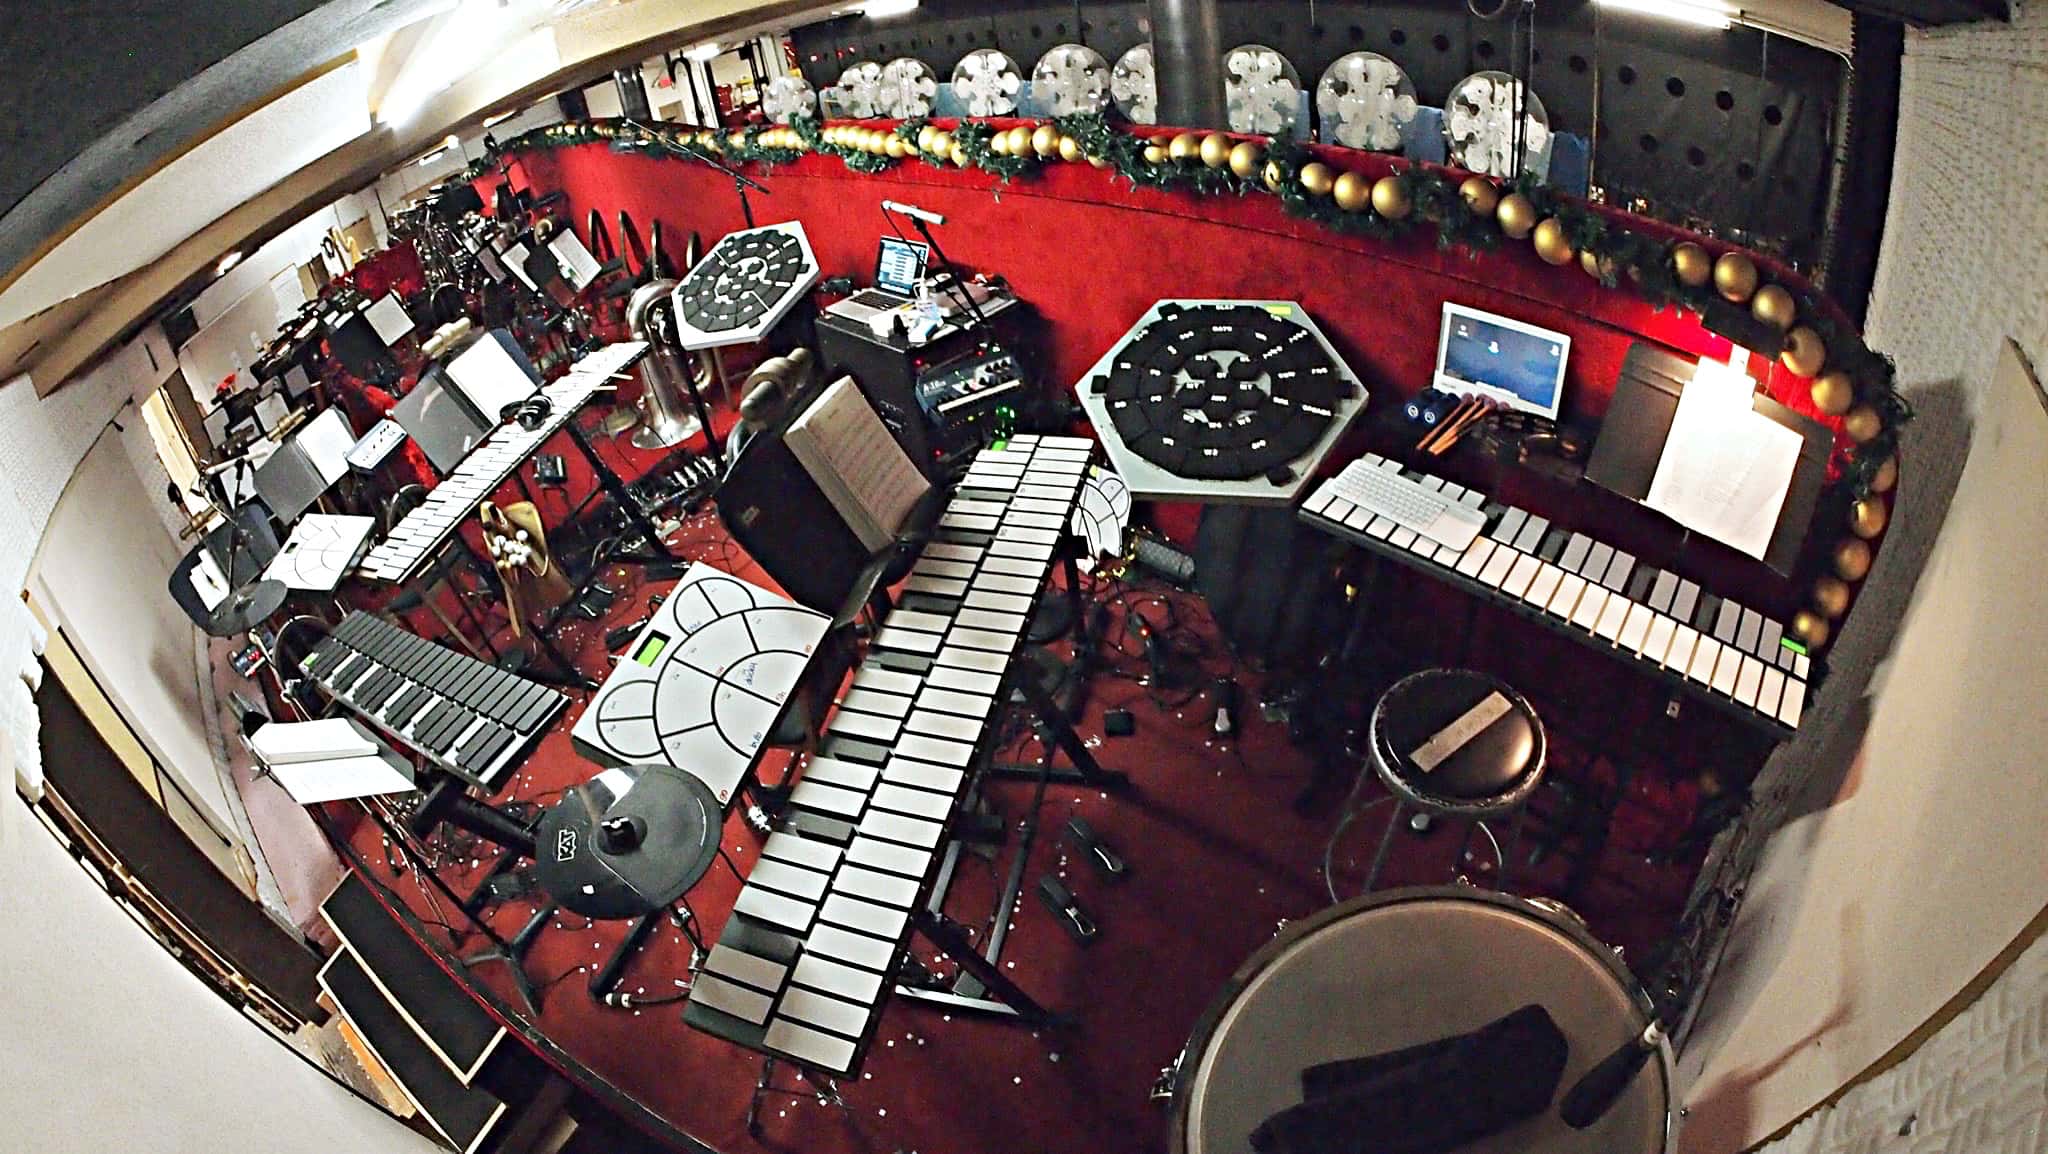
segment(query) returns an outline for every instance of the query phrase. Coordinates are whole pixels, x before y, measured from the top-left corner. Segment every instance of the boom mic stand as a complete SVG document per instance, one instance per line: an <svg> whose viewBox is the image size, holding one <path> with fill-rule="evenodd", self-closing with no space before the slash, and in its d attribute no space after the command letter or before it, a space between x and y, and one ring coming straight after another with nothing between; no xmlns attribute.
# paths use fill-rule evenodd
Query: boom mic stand
<svg viewBox="0 0 2048 1154"><path fill-rule="evenodd" d="M927 222L921 217L909 214L899 214L908 216L916 230L938 259L940 270L948 275L951 292L961 303L971 319L970 326L986 327L987 321L961 277L956 267L938 243ZM883 209L885 216L894 215L886 205Z"/></svg>
<svg viewBox="0 0 2048 1154"><path fill-rule="evenodd" d="M749 188L765 196L773 193L760 183L714 158L705 150L691 141L668 137L629 119L621 122L645 133L651 143L675 154L689 157L731 178L740 202L746 229L755 228L755 222L748 196Z"/></svg>

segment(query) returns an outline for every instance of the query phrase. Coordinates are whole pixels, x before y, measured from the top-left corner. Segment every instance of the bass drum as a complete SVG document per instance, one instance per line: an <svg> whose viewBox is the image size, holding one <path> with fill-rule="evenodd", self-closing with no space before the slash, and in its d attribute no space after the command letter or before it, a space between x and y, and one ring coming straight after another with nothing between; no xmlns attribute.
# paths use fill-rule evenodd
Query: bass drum
<svg viewBox="0 0 2048 1154"><path fill-rule="evenodd" d="M1473 1030L1528 1004L1541 1004L1569 1041L1569 1056L1557 1099L1600 1060L1643 1032L1652 1015L1648 999L1611 950L1590 936L1568 911L1504 895L1453 886L1383 891L1332 907L1291 925L1241 966L1197 1027L1173 1072L1173 1154L1245 1154L1250 1134L1266 1117L1301 1101L1300 1070L1321 1062L1371 1055ZM1552 1109L1493 1135L1458 1147L1457 1154L1655 1154L1672 1150L1671 1057L1661 1045L1658 1060L1649 1062L1603 1117L1583 1131L1569 1128Z"/></svg>

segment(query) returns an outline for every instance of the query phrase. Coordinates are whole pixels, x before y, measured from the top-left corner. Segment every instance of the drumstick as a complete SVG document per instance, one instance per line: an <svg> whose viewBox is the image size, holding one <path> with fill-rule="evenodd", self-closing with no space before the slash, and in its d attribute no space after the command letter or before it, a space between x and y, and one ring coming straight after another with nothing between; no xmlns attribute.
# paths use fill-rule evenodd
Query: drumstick
<svg viewBox="0 0 2048 1154"><path fill-rule="evenodd" d="M1467 429L1490 414L1496 408L1491 400L1482 400L1473 410L1469 412L1450 428L1446 435L1438 440L1428 451L1430 455L1441 455L1459 440Z"/></svg>
<svg viewBox="0 0 2048 1154"><path fill-rule="evenodd" d="M1477 397L1464 397L1446 415L1417 442L1416 452L1427 452L1433 441L1442 436L1478 402Z"/></svg>

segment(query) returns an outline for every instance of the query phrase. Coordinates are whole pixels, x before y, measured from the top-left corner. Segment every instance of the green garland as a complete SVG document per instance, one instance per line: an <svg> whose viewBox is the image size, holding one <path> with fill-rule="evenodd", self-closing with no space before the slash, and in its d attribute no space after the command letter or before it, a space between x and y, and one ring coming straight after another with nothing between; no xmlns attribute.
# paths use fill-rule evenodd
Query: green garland
<svg viewBox="0 0 2048 1154"><path fill-rule="evenodd" d="M1496 248L1504 235L1493 215L1476 212L1461 192L1460 181L1441 172L1397 160L1392 175L1407 211L1385 216L1369 203L1356 212L1341 208L1332 196L1312 194L1301 180L1303 168L1320 162L1301 144L1278 137L1252 142L1258 157L1245 174L1228 164L1212 167L1193 154L1174 159L1164 136L1147 136L1112 124L1099 113L1057 117L1049 123L1058 137L1071 141L1077 158L1113 171L1135 188L1176 189L1203 195L1275 194L1286 213L1337 232L1387 240L1405 237L1424 225L1434 229L1437 246L1474 255ZM800 117L791 125L713 131L613 122L555 124L521 135L471 165L466 179L477 180L496 166L500 154L608 141L616 148L655 150L680 157L708 151L726 163L790 164L810 151L836 157L855 172L878 173L915 158L932 167L979 169L1007 183L1062 161L1062 153L996 146L997 136L1011 131L982 121L962 120L949 130L934 130L926 118L907 119L892 127L902 157L845 142L854 125L829 128L814 117ZM1631 229L1590 205L1525 177L1499 192L1527 197L1538 221L1554 217L1588 273L1610 288L1627 278L1635 291L1660 309L1674 306L1701 313L1719 298L1711 282L1689 286L1677 276L1671 257L1674 245ZM1878 434L1842 452L1841 479L1858 498L1870 495L1879 468L1897 451L1899 431L1914 413L1896 388L1896 368L1889 358L1870 349L1853 330L1837 323L1810 293L1796 293L1797 317L1823 339L1827 368L1847 371L1855 383L1856 402L1872 407L1879 420Z"/></svg>

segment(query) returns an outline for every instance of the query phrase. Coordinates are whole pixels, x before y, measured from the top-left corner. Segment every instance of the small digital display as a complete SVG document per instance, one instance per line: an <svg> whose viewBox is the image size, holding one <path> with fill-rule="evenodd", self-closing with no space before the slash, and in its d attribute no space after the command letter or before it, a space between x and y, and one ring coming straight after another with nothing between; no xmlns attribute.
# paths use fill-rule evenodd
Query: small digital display
<svg viewBox="0 0 2048 1154"><path fill-rule="evenodd" d="M650 633L633 654L633 660L644 666L651 667L665 649L670 637L659 633Z"/></svg>
<svg viewBox="0 0 2048 1154"><path fill-rule="evenodd" d="M875 279L877 288L904 296L915 296L926 269L929 251L924 244L891 237L881 238Z"/></svg>
<svg viewBox="0 0 2048 1154"><path fill-rule="evenodd" d="M1570 337L1518 321L1449 303L1445 304L1435 386L1456 393L1475 390L1492 396L1511 407L1554 419L1559 411Z"/></svg>

